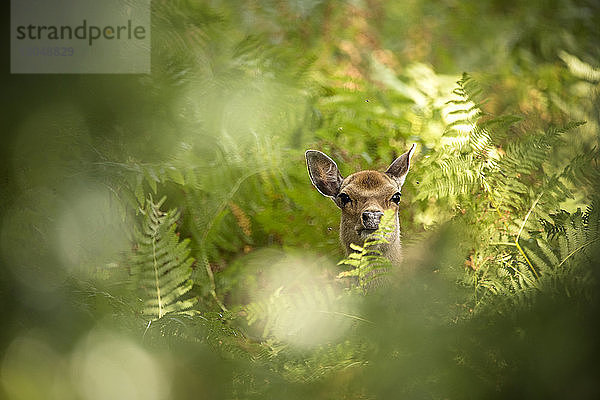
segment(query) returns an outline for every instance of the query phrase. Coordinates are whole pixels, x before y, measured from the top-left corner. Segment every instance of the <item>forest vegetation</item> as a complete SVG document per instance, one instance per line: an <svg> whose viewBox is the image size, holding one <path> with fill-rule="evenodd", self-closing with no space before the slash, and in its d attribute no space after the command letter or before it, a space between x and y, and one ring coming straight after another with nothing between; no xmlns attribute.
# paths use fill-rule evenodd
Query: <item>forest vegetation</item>
<svg viewBox="0 0 600 400"><path fill-rule="evenodd" d="M249 0L226 1L154 0L152 4L152 73L144 75L11 75L3 62L0 163L0 310L0 399L382 399L599 398L600 177L600 4L594 0L413 1ZM399 203L404 264L392 267L365 246L347 259L339 242L339 209L311 186L304 158L305 149L319 149L336 160L344 176L362 169L383 170L415 142L417 146ZM385 284L370 290L372 272L384 275Z"/></svg>

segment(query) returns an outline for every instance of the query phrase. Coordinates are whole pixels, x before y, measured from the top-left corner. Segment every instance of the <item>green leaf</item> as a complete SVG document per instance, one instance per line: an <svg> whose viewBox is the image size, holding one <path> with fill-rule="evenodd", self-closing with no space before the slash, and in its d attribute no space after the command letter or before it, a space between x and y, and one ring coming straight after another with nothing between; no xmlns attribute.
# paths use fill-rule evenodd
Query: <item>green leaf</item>
<svg viewBox="0 0 600 400"><path fill-rule="evenodd" d="M193 285L191 278L192 271L191 266L194 260L188 256L190 252L189 245L189 240L180 241L176 229L176 224L179 214L176 210L161 211L160 207L167 198L163 197L158 203L154 203L151 197L147 200L141 229L135 232L137 246L132 258L133 263L132 270L134 281L140 286L143 305L143 314L152 320L157 320L168 314L187 311L195 305L196 298L186 298Z"/></svg>

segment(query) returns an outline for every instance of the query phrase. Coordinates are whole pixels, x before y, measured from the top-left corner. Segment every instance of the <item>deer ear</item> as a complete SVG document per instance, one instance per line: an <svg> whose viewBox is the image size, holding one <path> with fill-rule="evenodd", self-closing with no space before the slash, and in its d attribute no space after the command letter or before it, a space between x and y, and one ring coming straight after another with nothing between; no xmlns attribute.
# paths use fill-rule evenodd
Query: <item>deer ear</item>
<svg viewBox="0 0 600 400"><path fill-rule="evenodd" d="M387 174L395 179L401 187L404 182L410 166L410 160L415 150L416 146L414 143L409 150L394 160L391 164L386 171L386 175Z"/></svg>
<svg viewBox="0 0 600 400"><path fill-rule="evenodd" d="M312 182L319 192L325 196L334 198L338 195L343 179L335 162L325 154L316 150L307 150L305 154L309 175Z"/></svg>

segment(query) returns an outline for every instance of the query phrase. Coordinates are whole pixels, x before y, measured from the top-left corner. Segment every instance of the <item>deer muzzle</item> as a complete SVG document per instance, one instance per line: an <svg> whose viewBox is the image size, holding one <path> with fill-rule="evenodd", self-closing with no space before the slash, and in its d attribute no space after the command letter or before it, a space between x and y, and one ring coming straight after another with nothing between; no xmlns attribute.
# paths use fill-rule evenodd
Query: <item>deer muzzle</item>
<svg viewBox="0 0 600 400"><path fill-rule="evenodd" d="M383 216L383 212L379 211L363 211L361 218L363 227L368 230L374 230L378 229L381 218Z"/></svg>

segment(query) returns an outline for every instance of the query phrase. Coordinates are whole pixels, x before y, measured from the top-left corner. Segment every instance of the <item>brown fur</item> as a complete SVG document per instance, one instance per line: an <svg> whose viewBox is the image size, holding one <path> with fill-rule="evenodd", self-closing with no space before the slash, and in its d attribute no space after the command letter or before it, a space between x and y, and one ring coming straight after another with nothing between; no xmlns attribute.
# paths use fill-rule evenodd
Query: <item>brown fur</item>
<svg viewBox="0 0 600 400"><path fill-rule="evenodd" d="M368 170L360 171L343 178L340 174L336 164L325 154L315 150L307 150L306 155L309 175L314 186L324 195L333 199L342 212L340 226L340 238L347 254L351 252L350 244L354 243L362 246L365 240L372 230L366 229L363 217L364 213L382 213L386 210L391 209L395 211L395 228L388 238L389 243L381 247L382 254L390 259L393 263L397 264L401 261L402 255L398 216L398 205L391 199L395 194L400 192L410 165L410 158L414 150L414 144L410 150L399 157L392 163L386 172ZM344 203L344 196L349 196L350 202Z"/></svg>

